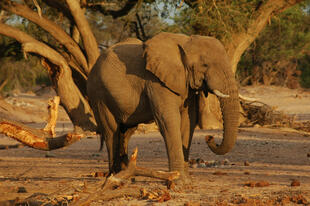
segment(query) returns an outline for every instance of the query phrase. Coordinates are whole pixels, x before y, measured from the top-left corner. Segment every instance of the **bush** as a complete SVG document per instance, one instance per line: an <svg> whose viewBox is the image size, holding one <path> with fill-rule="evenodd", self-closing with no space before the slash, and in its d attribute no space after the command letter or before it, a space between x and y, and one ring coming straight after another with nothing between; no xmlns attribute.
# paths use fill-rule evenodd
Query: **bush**
<svg viewBox="0 0 310 206"><path fill-rule="evenodd" d="M298 68L301 72L301 76L300 81L301 86L305 88L310 88L310 56L308 55L307 55L303 57L305 58L300 59L298 64Z"/></svg>

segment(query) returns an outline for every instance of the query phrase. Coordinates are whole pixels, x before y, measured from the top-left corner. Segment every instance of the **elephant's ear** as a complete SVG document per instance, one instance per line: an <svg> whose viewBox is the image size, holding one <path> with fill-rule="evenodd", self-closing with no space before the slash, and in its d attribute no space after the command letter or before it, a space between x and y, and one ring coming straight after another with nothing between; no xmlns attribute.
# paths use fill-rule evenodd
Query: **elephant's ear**
<svg viewBox="0 0 310 206"><path fill-rule="evenodd" d="M165 33L161 33L144 43L144 54L146 61L146 70L150 71L157 77L170 89L174 92L182 96L186 94L187 89L186 80L186 70L182 62L180 51L177 45L183 45L189 40L188 36L180 34Z"/></svg>

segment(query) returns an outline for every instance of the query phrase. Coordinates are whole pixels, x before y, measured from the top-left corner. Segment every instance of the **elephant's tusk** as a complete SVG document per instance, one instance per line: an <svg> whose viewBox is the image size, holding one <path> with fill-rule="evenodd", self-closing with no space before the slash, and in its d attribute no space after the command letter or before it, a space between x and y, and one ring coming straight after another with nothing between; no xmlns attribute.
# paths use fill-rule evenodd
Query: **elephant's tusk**
<svg viewBox="0 0 310 206"><path fill-rule="evenodd" d="M245 101L249 101L252 102L257 101L257 99L243 96L244 95L239 94L239 98Z"/></svg>
<svg viewBox="0 0 310 206"><path fill-rule="evenodd" d="M218 90L213 90L213 93L219 97L224 98L229 98L230 96L222 93Z"/></svg>

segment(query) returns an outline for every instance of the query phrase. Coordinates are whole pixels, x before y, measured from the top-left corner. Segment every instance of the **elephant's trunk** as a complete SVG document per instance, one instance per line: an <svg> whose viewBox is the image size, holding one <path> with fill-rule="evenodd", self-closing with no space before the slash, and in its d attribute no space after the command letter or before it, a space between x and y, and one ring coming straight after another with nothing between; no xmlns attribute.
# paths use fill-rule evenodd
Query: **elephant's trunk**
<svg viewBox="0 0 310 206"><path fill-rule="evenodd" d="M223 139L220 145L218 145L214 142L213 138L209 138L207 142L209 147L215 154L219 155L223 155L230 151L233 147L234 146L236 141L239 123L239 102L238 91L237 86L233 86L224 94L228 94L230 96L227 98L219 97L220 104L223 118ZM234 85L236 84L231 84Z"/></svg>

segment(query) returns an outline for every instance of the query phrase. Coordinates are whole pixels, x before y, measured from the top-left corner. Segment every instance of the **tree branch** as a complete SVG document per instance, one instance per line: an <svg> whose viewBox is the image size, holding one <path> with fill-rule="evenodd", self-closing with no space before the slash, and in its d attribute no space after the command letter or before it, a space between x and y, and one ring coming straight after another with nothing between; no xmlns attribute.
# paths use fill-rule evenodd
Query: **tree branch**
<svg viewBox="0 0 310 206"><path fill-rule="evenodd" d="M89 73L93 65L94 65L96 61L99 56L99 51L96 39L95 38L85 17L83 10L80 5L79 1L75 0L66 0L68 6L74 18L76 24L80 32L83 42L85 50L87 54L88 60L88 68L87 73Z"/></svg>
<svg viewBox="0 0 310 206"><path fill-rule="evenodd" d="M110 198L112 196L117 196L119 195L115 195L115 192L117 194L119 190L118 190L114 188L118 188L126 183L129 178L133 176L143 176L157 178L169 181L172 181L178 178L180 174L177 171L173 172L155 171L151 169L145 168L138 168L136 165L138 151L137 147L132 154L129 161L128 166L125 170L123 170L115 175L110 175L112 176L107 177L104 183L101 188L98 188L95 193L90 194L86 199L82 199L72 204L73 206L78 205L88 205L92 202L96 200L102 200L106 198ZM114 194L114 195L110 193L114 190ZM105 195L105 194L109 194L110 195Z"/></svg>
<svg viewBox="0 0 310 206"><path fill-rule="evenodd" d="M94 10L98 11L104 15L111 15L113 18L114 19L127 15L134 7L140 0L127 0L127 1L123 7L121 9L117 10L108 10L103 7L102 6L102 5L95 4L91 3L87 3L87 4L83 6L85 6ZM103 5L105 5L104 3Z"/></svg>
<svg viewBox="0 0 310 206"><path fill-rule="evenodd" d="M47 58L50 63L44 64L49 72L52 72L51 77L54 82L56 91L59 96L64 107L76 129L80 128L85 131L87 130L92 131L96 131L96 123L91 109L88 102L77 87L74 82L72 78L71 70L65 58L53 49L48 46L42 42L38 41L25 33L15 28L5 24L0 23L0 34L13 38L22 43L23 48L24 52L30 52L38 54L43 57Z"/></svg>
<svg viewBox="0 0 310 206"><path fill-rule="evenodd" d="M46 132L40 129L35 129L19 123L7 120L0 120L0 133L8 136L26 145L35 149L43 150L48 151L58 149L69 145L79 140L85 136L82 134L68 133L57 137L52 137L49 132Z"/></svg>
<svg viewBox="0 0 310 206"><path fill-rule="evenodd" d="M55 96L54 98L49 100L48 105L48 121L46 125L43 130L43 131L47 132L53 137L55 137L55 128L58 115L58 108L60 101L60 100L59 96Z"/></svg>
<svg viewBox="0 0 310 206"><path fill-rule="evenodd" d="M42 16L41 17L27 6L6 0L6 1L0 3L0 6L4 9L13 13L19 16L21 16L33 22L38 25L45 30L50 34L58 41L65 46L72 55L85 71L89 70L85 57L77 43L60 27L58 25Z"/></svg>
<svg viewBox="0 0 310 206"><path fill-rule="evenodd" d="M270 19L272 15L274 15L282 12L286 9L294 5L303 1L304 0L293 0L289 1L285 0L269 0L265 3L258 5L256 13L257 13L256 18L252 21L248 27L245 32L233 34L231 38L227 40L224 44L227 50L229 56L231 60L232 66L233 71L235 72L237 68L237 65L241 57L244 52L257 37L262 30L263 30Z"/></svg>

